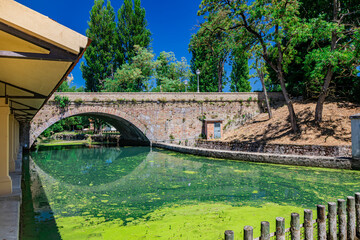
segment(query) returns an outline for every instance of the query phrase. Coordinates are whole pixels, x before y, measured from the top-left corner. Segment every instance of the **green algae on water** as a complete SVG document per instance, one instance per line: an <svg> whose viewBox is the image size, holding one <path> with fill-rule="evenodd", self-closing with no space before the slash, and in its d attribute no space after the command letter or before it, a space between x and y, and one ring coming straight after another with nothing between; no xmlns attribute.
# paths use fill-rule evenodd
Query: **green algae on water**
<svg viewBox="0 0 360 240"><path fill-rule="evenodd" d="M283 216L289 224L291 213L295 211L301 214L304 208L315 209L317 204L321 204L351 195L360 189L360 173L355 171L337 170L249 163L226 160L218 160L154 149L151 153L148 147L128 147L126 148L102 148L50 149L31 153L30 167L32 176L28 176L25 184L28 188L24 194L24 231L21 239L49 239L50 234L52 239L194 239L198 238L209 239L221 239L225 230L233 229L238 237L242 235L242 225L253 225L255 238L259 236L260 221L268 220L274 228L275 217Z"/></svg>

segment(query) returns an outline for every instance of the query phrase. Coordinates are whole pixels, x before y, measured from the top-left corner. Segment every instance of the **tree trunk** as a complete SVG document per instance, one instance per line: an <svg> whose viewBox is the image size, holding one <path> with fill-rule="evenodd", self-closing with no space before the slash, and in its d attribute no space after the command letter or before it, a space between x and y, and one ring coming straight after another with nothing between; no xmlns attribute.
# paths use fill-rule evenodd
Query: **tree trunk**
<svg viewBox="0 0 360 240"><path fill-rule="evenodd" d="M278 53L279 55L277 61L277 75L280 82L281 87L284 98L288 108L291 126L292 129L294 133L297 133L299 129L298 130L296 115L293 107L292 100L290 99L286 89L284 75L282 67L283 57L283 53L281 47L281 43L277 42ZM275 27L275 31L278 35L278 25L276 25Z"/></svg>
<svg viewBox="0 0 360 240"><path fill-rule="evenodd" d="M333 74L332 66L330 66L329 65L327 74L325 78L323 87L318 99L315 112L315 121L319 123L319 122L323 122L322 121L323 105L327 96L328 92L328 90Z"/></svg>
<svg viewBox="0 0 360 240"><path fill-rule="evenodd" d="M315 121L318 123L322 122L323 106L324 103L328 93L328 89L333 76L333 66L330 65L328 68L326 78L325 76L324 84L323 86L317 102L315 113ZM333 21L336 22L338 21L338 13L340 8L340 4L337 0L333 0L334 9L333 10ZM334 51L336 48L337 35L336 31L332 31L331 51Z"/></svg>
<svg viewBox="0 0 360 240"><path fill-rule="evenodd" d="M261 81L262 87L263 87L263 91L265 96L266 105L268 110L269 119L273 118L272 117L272 112L271 110L269 101L266 87L265 85L264 74L262 70L257 69L258 74Z"/></svg>
<svg viewBox="0 0 360 240"><path fill-rule="evenodd" d="M283 95L288 108L290 120L292 130L293 130L294 133L298 132L298 129L296 115L293 106L292 101L289 97L287 91L285 87L285 80L281 72L279 75L278 73L278 78L279 78Z"/></svg>
<svg viewBox="0 0 360 240"><path fill-rule="evenodd" d="M219 62L218 69L218 92L222 92L222 79L224 67L224 62L226 61L222 60Z"/></svg>

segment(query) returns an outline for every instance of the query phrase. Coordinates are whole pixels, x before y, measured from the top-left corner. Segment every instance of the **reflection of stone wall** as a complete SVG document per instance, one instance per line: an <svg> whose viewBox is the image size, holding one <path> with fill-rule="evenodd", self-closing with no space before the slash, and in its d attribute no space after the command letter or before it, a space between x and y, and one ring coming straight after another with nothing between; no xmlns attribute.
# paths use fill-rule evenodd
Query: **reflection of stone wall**
<svg viewBox="0 0 360 240"><path fill-rule="evenodd" d="M68 97L72 103L64 109L59 108L52 97L46 105L40 110L31 123L31 134L30 132L31 143L45 130L53 124L64 118L79 114L97 113L111 117L124 119L133 125L138 129L150 140L154 141L165 140L169 140L171 135L180 141L191 140L197 138L202 134L203 119L223 119L224 132L236 128L263 111L265 105L263 99L263 93L153 93L63 93L59 95ZM282 101L282 95L278 93L270 93L270 97L274 105L279 105Z"/></svg>
<svg viewBox="0 0 360 240"><path fill-rule="evenodd" d="M240 142L231 142L213 141L209 141L199 140L195 143L197 147L204 148L222 150L253 152L266 153L296 155L320 156L343 157L351 157L351 146L329 146L307 145L297 145L275 144L256 143Z"/></svg>

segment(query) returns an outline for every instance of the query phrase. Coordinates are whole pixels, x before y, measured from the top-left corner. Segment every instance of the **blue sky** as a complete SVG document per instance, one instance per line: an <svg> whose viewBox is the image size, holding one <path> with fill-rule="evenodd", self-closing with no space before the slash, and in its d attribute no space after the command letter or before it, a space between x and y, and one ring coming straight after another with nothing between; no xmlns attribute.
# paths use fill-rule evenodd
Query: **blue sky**
<svg viewBox="0 0 360 240"><path fill-rule="evenodd" d="M142 0L142 5L146 11L146 18L148 22L148 27L152 33L152 48L157 57L161 51L174 52L177 59L179 60L184 56L190 64L191 55L188 51L188 45L192 34L196 32L196 27L201 21L201 17L197 17L197 13L201 0ZM93 0L88 0L16 0L20 3L42 14L47 16L56 21L84 35L88 26L87 23L89 19L89 13L93 5ZM79 86L85 85L80 69L80 63L75 68L72 73L74 77L74 85ZM124 0L113 0L111 3L117 13ZM251 80L253 88L259 88L258 84L255 85Z"/></svg>

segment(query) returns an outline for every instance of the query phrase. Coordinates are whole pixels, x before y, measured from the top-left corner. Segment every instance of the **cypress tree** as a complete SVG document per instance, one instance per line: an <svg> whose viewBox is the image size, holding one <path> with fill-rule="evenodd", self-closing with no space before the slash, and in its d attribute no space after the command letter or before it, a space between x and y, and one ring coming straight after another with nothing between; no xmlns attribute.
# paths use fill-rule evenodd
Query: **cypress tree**
<svg viewBox="0 0 360 240"><path fill-rule="evenodd" d="M116 38L114 38L116 32L115 13L109 0L104 7L104 0L95 0L92 8L90 12L90 20L88 23L89 27L86 31L86 36L90 38L92 42L88 48L84 55L85 61L81 65L82 75L85 80L86 91L94 92L98 92L102 90L102 81L108 77L113 75L114 70L114 50L116 43Z"/></svg>
<svg viewBox="0 0 360 240"><path fill-rule="evenodd" d="M249 71L248 61L248 57L244 49L242 49L237 48L233 50L231 58L232 62L232 70L230 76L231 81L230 84L230 88L231 92L250 92L251 90Z"/></svg>
<svg viewBox="0 0 360 240"><path fill-rule="evenodd" d="M147 22L145 18L145 9L141 7L141 0L132 0L125 0L118 12L117 37L118 45L116 52L116 63L119 67L123 62L130 63L132 58L135 56L135 51L134 46L137 45L144 48L149 48L151 40L151 32L147 28Z"/></svg>

